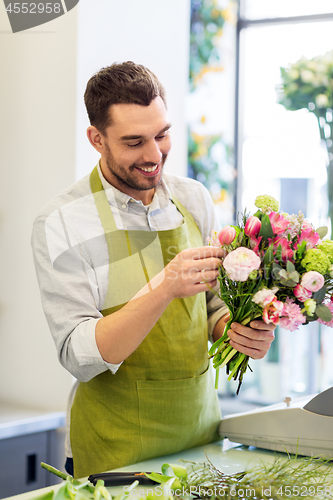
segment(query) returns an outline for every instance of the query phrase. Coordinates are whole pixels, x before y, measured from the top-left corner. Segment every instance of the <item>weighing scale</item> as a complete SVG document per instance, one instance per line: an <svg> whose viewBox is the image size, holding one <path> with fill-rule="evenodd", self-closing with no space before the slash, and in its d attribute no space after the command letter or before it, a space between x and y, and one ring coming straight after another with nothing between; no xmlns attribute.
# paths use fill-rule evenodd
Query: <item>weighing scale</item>
<svg viewBox="0 0 333 500"><path fill-rule="evenodd" d="M234 442L265 449L307 456L318 456L333 459L333 387L318 394L295 399L286 398L280 403L242 413L230 415L223 418L220 424L219 432L222 437Z"/></svg>

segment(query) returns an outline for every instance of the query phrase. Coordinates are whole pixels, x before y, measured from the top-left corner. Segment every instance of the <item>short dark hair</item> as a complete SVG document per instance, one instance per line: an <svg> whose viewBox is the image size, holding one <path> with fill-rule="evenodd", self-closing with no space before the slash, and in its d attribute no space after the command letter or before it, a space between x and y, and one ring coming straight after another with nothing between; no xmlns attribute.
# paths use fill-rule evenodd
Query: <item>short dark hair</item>
<svg viewBox="0 0 333 500"><path fill-rule="evenodd" d="M160 95L166 107L165 89L155 75L149 69L142 65L138 65L131 61L120 63L114 63L110 66L103 68L91 77L87 84L84 96L85 103L90 122L94 126L103 134L105 134L106 129L111 123L111 117L109 111L111 105L122 103L149 106L152 100Z"/></svg>

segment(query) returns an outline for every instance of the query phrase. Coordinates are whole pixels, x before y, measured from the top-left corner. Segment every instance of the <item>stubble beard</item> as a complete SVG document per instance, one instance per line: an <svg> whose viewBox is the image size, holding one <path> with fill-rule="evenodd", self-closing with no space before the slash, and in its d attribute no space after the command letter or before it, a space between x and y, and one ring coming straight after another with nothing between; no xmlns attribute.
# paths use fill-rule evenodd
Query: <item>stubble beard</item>
<svg viewBox="0 0 333 500"><path fill-rule="evenodd" d="M136 167L144 167L149 168L157 165L153 163L135 164L130 165L127 169L123 168L121 165L116 163L111 152L109 148L107 148L106 164L112 176L115 177L119 184L119 185L142 191L150 190L157 187L162 181L162 177L164 165L168 155L166 154L162 154L161 165L161 170L160 174L157 178L153 177L152 178L146 177L144 181L140 182L137 178L140 174L136 171Z"/></svg>

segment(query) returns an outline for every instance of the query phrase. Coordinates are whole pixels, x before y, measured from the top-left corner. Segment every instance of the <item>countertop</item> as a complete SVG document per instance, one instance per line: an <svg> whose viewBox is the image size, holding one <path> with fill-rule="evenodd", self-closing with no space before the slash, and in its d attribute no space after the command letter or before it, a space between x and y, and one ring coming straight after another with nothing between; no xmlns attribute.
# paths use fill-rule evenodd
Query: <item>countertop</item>
<svg viewBox="0 0 333 500"><path fill-rule="evenodd" d="M150 471L161 472L161 467L163 463L176 463L179 459L200 462L206 461L206 455L215 466L225 473L230 474L250 468L261 462L272 463L276 456L282 456L286 458L286 454L250 447L250 448L232 443L227 440L222 440L208 445L183 451L179 453L154 459L148 461L134 464L117 470L122 471ZM61 485L57 485L10 497L10 500L30 500L42 494L52 490L57 491ZM123 492L123 486L109 488L111 495L116 495Z"/></svg>
<svg viewBox="0 0 333 500"><path fill-rule="evenodd" d="M37 409L18 406L8 403L0 401L0 439L5 439L32 433L46 431L66 426L66 416L65 412L58 412L42 411Z"/></svg>

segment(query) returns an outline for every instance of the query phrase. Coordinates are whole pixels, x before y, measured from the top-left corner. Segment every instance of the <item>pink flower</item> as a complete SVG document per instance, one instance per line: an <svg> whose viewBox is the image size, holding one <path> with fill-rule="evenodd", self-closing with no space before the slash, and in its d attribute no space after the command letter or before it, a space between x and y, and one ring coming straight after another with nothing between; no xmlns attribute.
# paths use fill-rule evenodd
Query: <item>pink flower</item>
<svg viewBox="0 0 333 500"><path fill-rule="evenodd" d="M333 327L333 317L332 318L329 322L326 322L322 320L319 318L317 320L318 322L327 325L325 326ZM333 316L333 313L333 302L331 301L327 302L325 304L329 309L332 313Z"/></svg>
<svg viewBox="0 0 333 500"><path fill-rule="evenodd" d="M245 226L244 231L247 236L254 237L258 235L261 227L261 222L259 218L255 216L250 216L247 220Z"/></svg>
<svg viewBox="0 0 333 500"><path fill-rule="evenodd" d="M295 296L300 302L304 302L312 296L312 292L305 288L300 284L298 284L293 290Z"/></svg>
<svg viewBox="0 0 333 500"><path fill-rule="evenodd" d="M311 223L310 223L306 220L304 220L301 227L302 230L306 230L309 229L314 230L314 228Z"/></svg>
<svg viewBox="0 0 333 500"><path fill-rule="evenodd" d="M219 242L220 240L221 245L228 245L232 243L236 236L236 232L235 228L231 227L232 226L227 225L219 232L218 236Z"/></svg>
<svg viewBox="0 0 333 500"><path fill-rule="evenodd" d="M208 235L207 240L208 245L217 247L221 247L221 246L220 242L218 238L218 233L216 232L218 231L212 230L210 238Z"/></svg>
<svg viewBox="0 0 333 500"><path fill-rule="evenodd" d="M324 284L324 278L319 272L315 271L309 271L303 275L301 281L301 285L307 290L312 292L316 292L322 288Z"/></svg>
<svg viewBox="0 0 333 500"><path fill-rule="evenodd" d="M229 253L223 261L223 265L226 270L228 275L232 280L244 282L248 279L249 275L252 271L256 270L260 267L261 261L259 257L251 250L247 248L243 247L238 247L238 248Z"/></svg>
<svg viewBox="0 0 333 500"><path fill-rule="evenodd" d="M262 239L262 236L257 237L251 236L250 239L250 246L253 251L258 255L259 255L259 245Z"/></svg>
<svg viewBox="0 0 333 500"><path fill-rule="evenodd" d="M284 304L280 301L279 302L275 296L274 299L270 303L266 305L263 311L263 320L266 324L273 323L274 325L278 325L280 321L280 317L282 314L284 308Z"/></svg>
<svg viewBox="0 0 333 500"><path fill-rule="evenodd" d="M311 227L306 227L308 228L304 229L303 230L304 226L303 224L301 234L298 239L297 244L300 246L303 241L306 241L306 249L314 248L318 243L320 238L318 233Z"/></svg>
<svg viewBox="0 0 333 500"><path fill-rule="evenodd" d="M282 260L286 261L288 260L292 261L294 258L294 252L290 246L290 242L287 238L277 237L269 240L271 245L272 242L273 244L273 251L276 256L278 260Z"/></svg>
<svg viewBox="0 0 333 500"><path fill-rule="evenodd" d="M285 329L292 331L297 330L300 325L306 322L306 318L301 312L301 308L291 299L287 296L282 313L283 317L280 320L280 326Z"/></svg>
<svg viewBox="0 0 333 500"><path fill-rule="evenodd" d="M289 226L290 222L277 212L270 212L272 213L268 214L271 224L273 232L276 235L283 233L286 229Z"/></svg>
<svg viewBox="0 0 333 500"><path fill-rule="evenodd" d="M271 289L264 288L255 293L252 299L252 301L264 307L268 304L272 302L276 298L275 293L280 289L277 287L275 287Z"/></svg>

